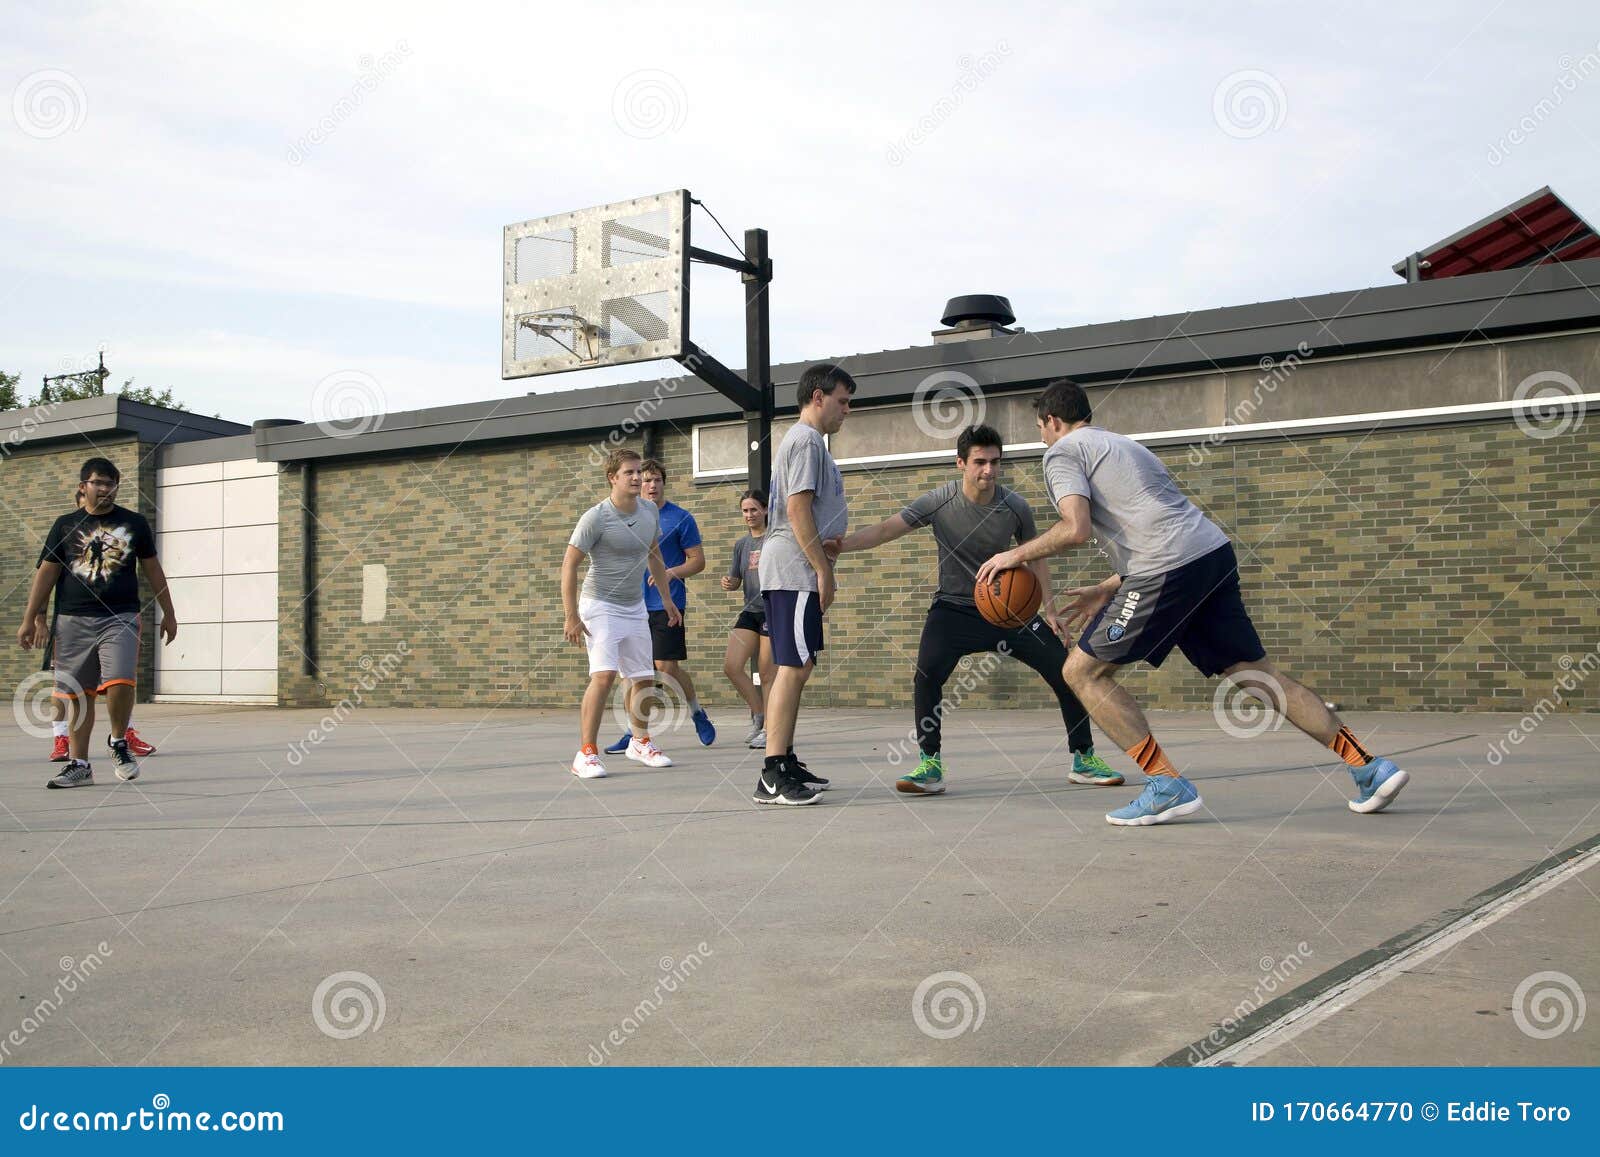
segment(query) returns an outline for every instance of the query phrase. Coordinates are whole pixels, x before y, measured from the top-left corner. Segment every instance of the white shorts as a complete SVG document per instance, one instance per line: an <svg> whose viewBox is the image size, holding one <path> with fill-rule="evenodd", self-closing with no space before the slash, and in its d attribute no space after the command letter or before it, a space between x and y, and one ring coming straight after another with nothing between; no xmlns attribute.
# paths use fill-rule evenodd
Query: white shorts
<svg viewBox="0 0 1600 1157"><path fill-rule="evenodd" d="M653 646L645 604L642 599L632 608L593 599L580 599L579 608L580 619L589 632L585 637L590 673L616 672L629 679L653 678L655 674Z"/></svg>

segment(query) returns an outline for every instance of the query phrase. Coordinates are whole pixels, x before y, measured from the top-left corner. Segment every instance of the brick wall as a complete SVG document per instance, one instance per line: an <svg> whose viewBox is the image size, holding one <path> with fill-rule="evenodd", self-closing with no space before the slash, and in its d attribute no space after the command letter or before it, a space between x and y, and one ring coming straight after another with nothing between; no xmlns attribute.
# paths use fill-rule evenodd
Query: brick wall
<svg viewBox="0 0 1600 1157"><path fill-rule="evenodd" d="M1600 520L1590 518L1600 488L1599 422L1554 438L1531 438L1510 421L1162 450L1185 491L1233 535L1241 557L1246 597L1270 654L1329 698L1354 709L1528 710L1567 670L1600 644ZM317 466L319 660L322 687L299 677L299 474L284 475L280 557L284 702L333 702L359 687L366 702L414 706L574 705L587 672L582 650L562 641L558 564L577 516L607 492L587 445L538 445ZM932 535L919 531L870 555L846 556L823 659L806 698L814 705L909 707L910 674L936 565ZM708 570L690 583L690 661L704 701L731 717L742 712L720 669L726 637L740 600L716 587L742 526L736 510L741 484L693 485L687 431L667 429L661 447L672 476L667 495L696 513L707 542ZM847 472L853 526L890 516L908 499L954 475L952 466ZM1127 685L1152 706L1193 708L1209 703L1212 688L1175 655L1160 672L1136 669ZM967 700L970 707L1047 707L1052 702L1036 675L1007 662ZM362 565L388 567L388 616L381 623L361 624ZM1054 562L1056 588L1104 576L1090 550ZM1045 512L1037 459L1012 462L1005 481ZM1566 695L1565 709L1600 710L1599 672ZM374 678L389 655L394 677Z"/></svg>
<svg viewBox="0 0 1600 1157"><path fill-rule="evenodd" d="M156 483L155 447L126 440L43 451L18 450L0 459L0 510L0 611L5 634L0 651L0 675L8 688L15 688L38 669L43 655L37 650L25 652L15 643L15 632L20 625L41 546L54 519L73 510L72 497L84 459L102 455L115 463L123 475L117 503L141 513L156 527L155 493ZM154 689L154 651L158 613L152 605L146 613L137 673L139 701L147 701ZM151 594L141 575L141 591L148 604Z"/></svg>

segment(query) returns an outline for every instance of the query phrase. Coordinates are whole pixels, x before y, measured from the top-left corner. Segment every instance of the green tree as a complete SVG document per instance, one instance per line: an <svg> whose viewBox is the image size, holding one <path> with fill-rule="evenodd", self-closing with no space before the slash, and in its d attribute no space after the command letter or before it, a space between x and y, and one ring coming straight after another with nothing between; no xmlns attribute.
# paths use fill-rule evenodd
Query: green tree
<svg viewBox="0 0 1600 1157"><path fill-rule="evenodd" d="M120 392L124 398L166 408L188 412L188 407L174 399L171 389L157 391L151 387L136 387L131 377L123 383Z"/></svg>
<svg viewBox="0 0 1600 1157"><path fill-rule="evenodd" d="M11 410L20 408L25 404L15 389L21 376L0 371L0 411Z"/></svg>

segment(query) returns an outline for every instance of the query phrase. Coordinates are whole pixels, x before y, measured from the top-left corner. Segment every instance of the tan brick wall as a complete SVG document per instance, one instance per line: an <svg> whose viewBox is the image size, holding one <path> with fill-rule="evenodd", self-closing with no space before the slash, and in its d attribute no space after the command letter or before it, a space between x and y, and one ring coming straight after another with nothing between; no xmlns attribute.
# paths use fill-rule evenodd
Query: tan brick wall
<svg viewBox="0 0 1600 1157"><path fill-rule="evenodd" d="M23 652L15 642L41 546L54 519L73 510L72 499L83 460L102 455L116 464L123 475L117 503L141 513L156 527L155 495L156 447L126 440L95 445L84 444L32 452L25 447L0 458L0 499L4 513L0 526L0 615L6 633L0 651L0 669L7 688L16 689L27 676L39 670L41 652ZM154 689L154 644L158 614L152 605L146 613L137 674L139 701L147 701ZM151 594L141 575L141 592L148 605Z"/></svg>
<svg viewBox="0 0 1600 1157"><path fill-rule="evenodd" d="M1590 518L1600 486L1593 419L1573 432L1540 441L1503 422L1160 451L1186 491L1229 531L1239 546L1246 598L1270 654L1329 698L1355 709L1529 710L1581 656L1600 646L1600 520ZM586 445L540 445L426 455L404 460L336 463L318 467L318 655L325 693L298 677L299 475L283 476L280 566L284 701L333 702L360 686L366 702L418 706L575 705L587 669L581 650L562 641L558 573L563 546L579 514L606 493ZM868 556L847 556L821 667L806 696L812 704L909 708L910 674L936 565L932 536L919 531ZM721 655L740 600L716 587L738 534L737 484L692 485L687 430L663 435L663 455L673 475L667 495L694 511L707 541L708 571L691 582L690 664L705 702L737 716L736 696L721 674ZM891 515L908 499L953 475L953 466L847 472L853 527ZM1162 670L1131 672L1127 686L1152 706L1192 708L1210 703L1212 688L1175 655ZM1019 664L1006 663L967 700L969 707L1047 707L1051 701L1041 681ZM383 623L360 624L361 568L367 562L388 566L389 614ZM1103 577L1087 548L1054 563L1056 588ZM1005 480L1044 512L1038 460L1018 460ZM1600 709L1599 673L1566 695L1565 709ZM404 643L394 678L375 681L371 668Z"/></svg>

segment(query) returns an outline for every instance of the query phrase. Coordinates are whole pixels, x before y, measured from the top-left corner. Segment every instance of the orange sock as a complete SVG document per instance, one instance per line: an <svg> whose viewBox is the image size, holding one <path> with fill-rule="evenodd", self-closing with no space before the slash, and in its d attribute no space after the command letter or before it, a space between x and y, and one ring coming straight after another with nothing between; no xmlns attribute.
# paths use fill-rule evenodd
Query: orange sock
<svg viewBox="0 0 1600 1157"><path fill-rule="evenodd" d="M599 753L596 744L584 743L580 749L580 754L585 755L598 755Z"/></svg>
<svg viewBox="0 0 1600 1157"><path fill-rule="evenodd" d="M1330 748L1352 767L1363 767L1370 763L1373 757L1361 745L1347 727L1341 725L1340 729L1330 744Z"/></svg>
<svg viewBox="0 0 1600 1157"><path fill-rule="evenodd" d="M1124 750L1148 776L1164 776L1177 777L1180 773L1171 763L1151 734L1147 734L1139 743Z"/></svg>

